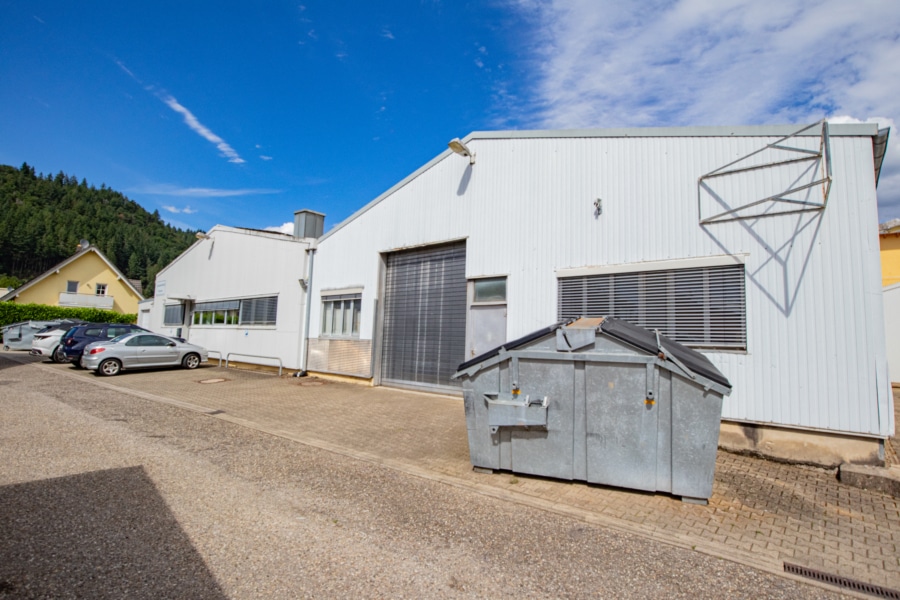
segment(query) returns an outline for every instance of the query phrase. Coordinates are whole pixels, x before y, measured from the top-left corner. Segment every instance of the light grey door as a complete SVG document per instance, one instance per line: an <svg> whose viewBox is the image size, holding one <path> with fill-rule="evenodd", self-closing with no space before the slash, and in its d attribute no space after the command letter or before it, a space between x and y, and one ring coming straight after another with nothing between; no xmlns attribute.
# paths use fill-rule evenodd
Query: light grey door
<svg viewBox="0 0 900 600"><path fill-rule="evenodd" d="M466 311L465 242L392 253L386 256L385 302L382 353L382 382L388 384L394 383L422 387L459 387L459 382L449 380L465 357Z"/></svg>
<svg viewBox="0 0 900 600"><path fill-rule="evenodd" d="M468 360L506 343L507 319L507 305L501 305L471 306L469 313L469 320L470 336L469 347L466 358Z"/></svg>

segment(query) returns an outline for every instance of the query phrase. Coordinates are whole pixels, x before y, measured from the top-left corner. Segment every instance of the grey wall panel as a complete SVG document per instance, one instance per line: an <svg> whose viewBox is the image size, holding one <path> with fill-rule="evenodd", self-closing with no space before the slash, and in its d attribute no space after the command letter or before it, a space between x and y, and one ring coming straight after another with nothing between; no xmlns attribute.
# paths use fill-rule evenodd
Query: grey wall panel
<svg viewBox="0 0 900 600"><path fill-rule="evenodd" d="M310 340L309 349L308 370L313 371L337 373L362 377L371 377L372 340L346 340L315 338Z"/></svg>

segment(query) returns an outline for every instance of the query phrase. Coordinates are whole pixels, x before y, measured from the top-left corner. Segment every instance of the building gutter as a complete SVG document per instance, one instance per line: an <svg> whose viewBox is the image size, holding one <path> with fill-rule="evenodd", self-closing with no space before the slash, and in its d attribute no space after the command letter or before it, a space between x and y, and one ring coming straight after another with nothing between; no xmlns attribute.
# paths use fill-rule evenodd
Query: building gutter
<svg viewBox="0 0 900 600"><path fill-rule="evenodd" d="M305 375L307 371L309 332L311 313L311 295L313 279L314 265L315 256L318 244L314 241L306 251L308 255L308 270L305 282L306 305L305 318L301 348L300 361L300 376Z"/></svg>

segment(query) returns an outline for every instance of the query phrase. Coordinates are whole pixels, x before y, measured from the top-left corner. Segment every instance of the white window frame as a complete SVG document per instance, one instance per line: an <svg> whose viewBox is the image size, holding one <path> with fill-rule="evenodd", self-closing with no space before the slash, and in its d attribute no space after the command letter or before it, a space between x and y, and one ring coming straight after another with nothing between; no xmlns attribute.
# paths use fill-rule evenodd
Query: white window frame
<svg viewBox="0 0 900 600"><path fill-rule="evenodd" d="M332 339L359 339L360 332L362 288L348 288L340 290L321 291L321 304L322 316L320 330L321 337Z"/></svg>
<svg viewBox="0 0 900 600"><path fill-rule="evenodd" d="M277 320L278 295L236 299L200 301L195 303L191 316L191 323L196 326L225 327L275 327Z"/></svg>
<svg viewBox="0 0 900 600"><path fill-rule="evenodd" d="M108 289L108 284L104 283L95 283L95 295L100 296L106 296Z"/></svg>
<svg viewBox="0 0 900 600"><path fill-rule="evenodd" d="M494 276L474 277L469 279L472 287L472 293L470 306L480 306L503 305L507 305L508 289L508 278L505 274L500 276ZM479 299L479 284L490 282L498 283L503 282L503 298Z"/></svg>
<svg viewBox="0 0 900 600"><path fill-rule="evenodd" d="M277 317L278 295L261 297L247 298L241 299L240 303L239 319L238 323L242 326L276 326Z"/></svg>
<svg viewBox="0 0 900 600"><path fill-rule="evenodd" d="M164 319L163 326L174 326L179 327L183 325L184 319L184 306L183 302L178 304L170 304L164 305ZM180 308L180 317L177 321L171 320L175 308Z"/></svg>

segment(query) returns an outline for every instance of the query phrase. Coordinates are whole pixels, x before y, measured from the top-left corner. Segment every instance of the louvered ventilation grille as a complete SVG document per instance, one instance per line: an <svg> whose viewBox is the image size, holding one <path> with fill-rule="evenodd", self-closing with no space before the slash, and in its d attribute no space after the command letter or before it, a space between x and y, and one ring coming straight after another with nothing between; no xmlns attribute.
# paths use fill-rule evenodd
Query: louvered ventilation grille
<svg viewBox="0 0 900 600"><path fill-rule="evenodd" d="M687 345L695 347L746 349L746 306L743 264L724 266L583 276L558 279L558 320L581 317L613 316L650 329L658 329L662 334Z"/></svg>

